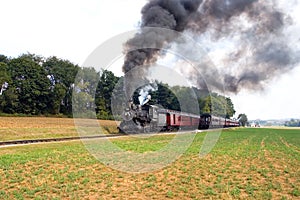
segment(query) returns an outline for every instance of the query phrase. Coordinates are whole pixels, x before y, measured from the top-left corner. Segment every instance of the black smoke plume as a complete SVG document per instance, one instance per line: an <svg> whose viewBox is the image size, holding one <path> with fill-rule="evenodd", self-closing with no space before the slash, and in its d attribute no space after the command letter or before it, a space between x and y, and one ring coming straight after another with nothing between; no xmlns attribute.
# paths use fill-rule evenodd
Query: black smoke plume
<svg viewBox="0 0 300 200"><path fill-rule="evenodd" d="M123 71L125 74L125 91L131 96L133 87L130 83L133 79L132 75L137 76L141 79L145 78L144 73L146 69L138 69L139 73L127 73L136 67L144 67L149 64L155 63L159 55L161 49L166 45L174 41L176 34L172 35L166 34L163 30L153 29L140 29L143 30L125 44L125 53L126 55L123 67ZM191 18L192 14L196 12L202 0L151 0L142 8L142 18L141 27L155 27L168 29L181 32L184 30Z"/></svg>
<svg viewBox="0 0 300 200"><path fill-rule="evenodd" d="M276 1L254 0L151 0L142 8L142 16L141 27L156 27L169 29L180 32L185 32L199 39L200 45L202 40L210 40L214 42L222 41L227 39L235 41L236 45L235 49L227 54L227 58L222 61L224 66L217 75L214 69L210 70L210 63L198 63L197 72L189 71L188 77L202 87L204 82L210 84L214 89L222 90L224 86L226 90L234 93L239 92L242 88L253 89L262 89L265 84L274 77L290 70L294 68L299 61L299 57L287 40L285 31L288 26L292 24L291 18L282 10L278 8ZM168 48L176 41L177 35L165 35L163 31L148 29L141 29L141 32L137 34L125 44L125 53L126 55L123 70L126 80L127 73L136 67L141 67L138 76L143 79L146 72L151 64L156 62L161 55L161 49ZM127 77L127 85L130 95L130 81L132 77ZM202 76L197 76L200 72ZM140 48L144 46L148 48ZM196 57L200 55L193 55Z"/></svg>
<svg viewBox="0 0 300 200"><path fill-rule="evenodd" d="M276 1L250 0L207 0L202 4L200 9L189 23L187 27L194 35L209 34L213 41L236 39L236 49L228 54L227 58L223 60L224 68L219 71L219 75L214 77L217 80L222 80L222 85L227 91L236 93L243 89L251 89L256 90L264 88L268 81L277 76L287 72L294 68L299 61L299 57L293 46L285 33L287 26L292 25L292 21L288 14L277 8ZM212 80L206 80L213 87L221 90L220 84ZM213 77L208 69L204 71L199 67L200 72L203 72L203 76ZM197 78L193 77L196 82L201 83ZM237 66L233 73L232 66Z"/></svg>

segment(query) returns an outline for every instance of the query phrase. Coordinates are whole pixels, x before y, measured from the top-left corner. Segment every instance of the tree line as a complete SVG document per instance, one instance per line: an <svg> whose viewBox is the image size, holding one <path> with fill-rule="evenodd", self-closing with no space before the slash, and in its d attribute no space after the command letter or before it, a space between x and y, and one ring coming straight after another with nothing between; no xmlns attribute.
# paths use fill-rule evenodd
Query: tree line
<svg viewBox="0 0 300 200"><path fill-rule="evenodd" d="M300 127L300 120L298 119L291 119L290 121L286 121L284 125L288 127Z"/></svg>
<svg viewBox="0 0 300 200"><path fill-rule="evenodd" d="M80 111L91 110L95 111L99 119L112 119L114 114L112 107L112 101L116 102L120 102L119 111L123 109L122 105L128 101L122 96L124 85L123 77L117 77L111 71L105 70L98 71L93 67L87 67L83 68L67 60L61 59L54 56L47 58L33 54L28 53L15 58L10 58L4 55L0 55L0 85L1 89L0 96L0 113L34 115L57 115L72 116L73 108ZM168 109L179 110L197 114L202 113L210 113L214 115L230 118L235 114L234 106L230 98L225 96L199 89L181 86L170 86L164 83L156 82L155 85L156 89L151 92L152 99L150 103L155 104ZM133 96L134 103L138 103L139 90L136 90ZM198 105L197 110L189 105Z"/></svg>

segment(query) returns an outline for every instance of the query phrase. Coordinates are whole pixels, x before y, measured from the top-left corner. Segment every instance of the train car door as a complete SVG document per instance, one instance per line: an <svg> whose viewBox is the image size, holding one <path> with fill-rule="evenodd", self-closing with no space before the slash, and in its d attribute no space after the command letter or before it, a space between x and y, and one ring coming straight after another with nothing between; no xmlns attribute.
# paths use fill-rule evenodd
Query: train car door
<svg viewBox="0 0 300 200"><path fill-rule="evenodd" d="M176 125L176 116L177 115L173 114L173 125Z"/></svg>
<svg viewBox="0 0 300 200"><path fill-rule="evenodd" d="M171 125L171 117L170 113L167 113L166 116L166 125L169 126Z"/></svg>

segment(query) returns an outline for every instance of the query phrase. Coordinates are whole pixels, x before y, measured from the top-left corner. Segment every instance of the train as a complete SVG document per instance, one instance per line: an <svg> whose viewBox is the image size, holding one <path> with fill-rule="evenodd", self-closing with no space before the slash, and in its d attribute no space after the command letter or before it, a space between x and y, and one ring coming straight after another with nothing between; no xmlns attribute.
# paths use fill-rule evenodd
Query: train
<svg viewBox="0 0 300 200"><path fill-rule="evenodd" d="M120 133L144 133L170 131L187 130L204 129L215 128L236 127L241 126L237 120L229 119L212 115L208 113L203 114L199 115L178 111L162 108L155 105L143 104L145 105L136 105L131 101L124 111L122 115L122 120L118 128Z"/></svg>

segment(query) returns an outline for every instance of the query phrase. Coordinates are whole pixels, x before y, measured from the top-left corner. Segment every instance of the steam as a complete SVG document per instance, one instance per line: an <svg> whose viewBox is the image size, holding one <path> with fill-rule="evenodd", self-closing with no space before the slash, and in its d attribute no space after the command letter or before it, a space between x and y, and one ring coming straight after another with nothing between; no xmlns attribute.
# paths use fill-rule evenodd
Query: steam
<svg viewBox="0 0 300 200"><path fill-rule="evenodd" d="M165 28L188 34L197 40L209 53L213 53L216 49L224 46L224 40L233 47L223 50L226 52L218 64L223 66L217 74L209 59L205 59L200 62L196 59L200 55L194 55L196 64L198 67L196 71L190 70L187 75L199 88L204 88L205 82L217 90L221 90L225 87L226 91L236 93L243 89L262 89L267 82L279 75L287 72L296 67L300 60L299 54L292 41L296 39L289 37L288 27L293 24L291 17L283 10L279 8L277 1L253 0L203 0L160 0L150 0L142 10L142 18L141 27L154 27ZM159 50L169 48L181 48L182 51L189 50L190 44L176 44L177 35L164 34L161 30L141 29L141 32L137 34L125 44L124 52L126 55L123 67L123 71L127 80L133 78L125 74L137 67L142 68L137 75L142 79L146 79L145 75L149 67L165 54ZM130 84L125 84L125 90L130 90ZM144 46L149 48L136 49Z"/></svg>
<svg viewBox="0 0 300 200"><path fill-rule="evenodd" d="M149 92L157 90L158 89L156 89L150 85L148 85L144 86L140 91L139 94L140 96L138 97L140 105L144 105L150 101L151 99L151 95L149 95Z"/></svg>

